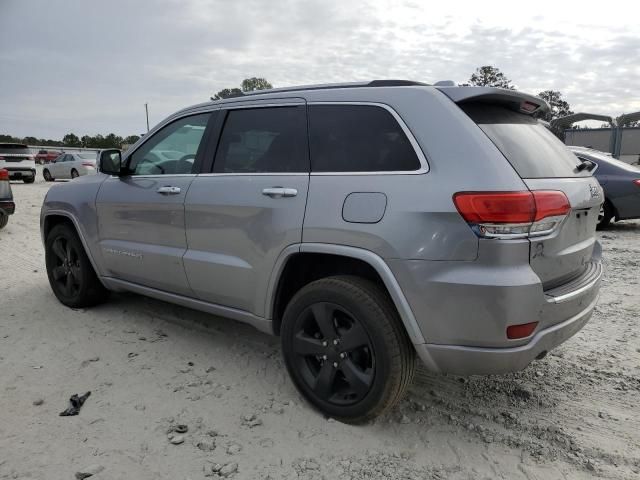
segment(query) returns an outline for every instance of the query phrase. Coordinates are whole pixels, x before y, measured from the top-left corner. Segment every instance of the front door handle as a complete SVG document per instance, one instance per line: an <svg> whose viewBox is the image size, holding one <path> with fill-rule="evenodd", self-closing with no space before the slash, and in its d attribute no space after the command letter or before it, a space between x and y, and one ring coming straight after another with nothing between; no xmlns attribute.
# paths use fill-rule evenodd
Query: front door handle
<svg viewBox="0 0 640 480"><path fill-rule="evenodd" d="M276 187L269 188L265 188L262 190L262 194L273 198L288 197L292 197L296 196L298 192L297 189L292 188Z"/></svg>
<svg viewBox="0 0 640 480"><path fill-rule="evenodd" d="M175 195L180 193L181 191L180 187L170 186L164 186L157 189L157 193L163 194L166 195Z"/></svg>

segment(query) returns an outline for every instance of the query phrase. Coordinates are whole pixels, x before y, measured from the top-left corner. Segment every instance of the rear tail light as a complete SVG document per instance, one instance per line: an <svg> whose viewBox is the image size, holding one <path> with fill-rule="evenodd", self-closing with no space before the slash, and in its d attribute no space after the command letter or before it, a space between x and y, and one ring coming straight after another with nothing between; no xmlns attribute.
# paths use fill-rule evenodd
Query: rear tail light
<svg viewBox="0 0 640 480"><path fill-rule="evenodd" d="M95 163L91 162L82 162L81 164L82 166L91 167L95 167Z"/></svg>
<svg viewBox="0 0 640 480"><path fill-rule="evenodd" d="M634 184L640 187L640 179L637 179L633 181ZM2 158L1 156L0 158Z"/></svg>
<svg viewBox="0 0 640 480"><path fill-rule="evenodd" d="M0 169L0 181L7 180L5 181L9 181L9 174L8 170L4 169Z"/></svg>
<svg viewBox="0 0 640 480"><path fill-rule="evenodd" d="M0 160L4 160L6 158L4 156L0 155Z"/></svg>
<svg viewBox="0 0 640 480"><path fill-rule="evenodd" d="M454 204L461 216L467 221L478 236L489 238L523 238L548 234L558 227L572 208L565 194L561 191L541 190L539 191L499 192L458 192L453 197Z"/></svg>
<svg viewBox="0 0 640 480"><path fill-rule="evenodd" d="M509 326L506 330L507 338L510 339L518 339L525 338L531 335L537 326L539 322L533 322L529 323Z"/></svg>

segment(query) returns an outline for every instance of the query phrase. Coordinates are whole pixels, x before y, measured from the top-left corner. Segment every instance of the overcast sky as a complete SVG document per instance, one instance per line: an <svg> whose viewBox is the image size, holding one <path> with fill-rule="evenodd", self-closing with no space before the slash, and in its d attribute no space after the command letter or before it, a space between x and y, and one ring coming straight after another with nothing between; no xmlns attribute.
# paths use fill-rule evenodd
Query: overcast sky
<svg viewBox="0 0 640 480"><path fill-rule="evenodd" d="M307 1L205 0L0 0L0 133L58 139L70 131L80 135L113 132L122 136L145 132L144 103L148 101L152 125L179 108L204 101L223 87L238 86L244 77L263 76L276 86L391 78L406 78L430 83L444 79L465 82L478 65L496 65L522 90L533 93L548 89L560 90L575 110L613 115L640 110L640 2L606 3L553 1L463 2L313 0Z"/></svg>

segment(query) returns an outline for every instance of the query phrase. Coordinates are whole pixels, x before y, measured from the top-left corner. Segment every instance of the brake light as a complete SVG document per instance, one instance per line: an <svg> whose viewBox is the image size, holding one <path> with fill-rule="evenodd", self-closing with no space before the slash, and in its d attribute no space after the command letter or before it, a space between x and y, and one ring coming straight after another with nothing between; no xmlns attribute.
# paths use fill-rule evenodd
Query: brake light
<svg viewBox="0 0 640 480"><path fill-rule="evenodd" d="M530 236L548 234L559 226L571 209L570 204L565 194L561 191L542 190L538 191L500 192L458 192L453 197L454 204L461 215L470 225L479 237L497 238L522 238Z"/></svg>
<svg viewBox="0 0 640 480"><path fill-rule="evenodd" d="M537 326L539 322L533 322L529 323L509 326L506 330L507 338L510 339L518 339L525 338L531 335Z"/></svg>
<svg viewBox="0 0 640 480"><path fill-rule="evenodd" d="M0 181L4 180L9 181L9 174L8 170L4 169L0 169Z"/></svg>
<svg viewBox="0 0 640 480"><path fill-rule="evenodd" d="M81 165L84 166L91 167L95 167L95 164L92 162L82 162Z"/></svg>
<svg viewBox="0 0 640 480"><path fill-rule="evenodd" d="M635 184L635 185L640 187L640 179L637 179L632 182Z"/></svg>

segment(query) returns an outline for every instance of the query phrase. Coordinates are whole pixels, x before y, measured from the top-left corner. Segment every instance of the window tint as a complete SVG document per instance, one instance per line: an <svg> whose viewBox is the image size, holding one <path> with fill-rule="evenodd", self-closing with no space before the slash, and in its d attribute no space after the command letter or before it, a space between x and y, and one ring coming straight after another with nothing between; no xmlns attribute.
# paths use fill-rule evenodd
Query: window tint
<svg viewBox="0 0 640 480"><path fill-rule="evenodd" d="M462 109L472 118L502 153L522 178L539 178L562 177L591 176L591 172L585 169L578 173L576 169L580 162L574 154L543 125L529 115L522 114L499 106L475 103L461 105Z"/></svg>
<svg viewBox="0 0 640 480"><path fill-rule="evenodd" d="M214 172L221 173L294 172L308 172L308 160L306 134L306 119L304 106L275 107L232 110L228 112L219 143L214 164Z"/></svg>
<svg viewBox="0 0 640 480"><path fill-rule="evenodd" d="M211 114L207 113L180 119L166 126L151 137L128 158L128 170L131 175L187 174L192 173L196 155L200 146L208 120Z"/></svg>
<svg viewBox="0 0 640 480"><path fill-rule="evenodd" d="M391 113L382 107L362 105L313 105L309 107L310 145L312 171L320 172L414 171L420 168L420 163L415 151L402 129Z"/></svg>

